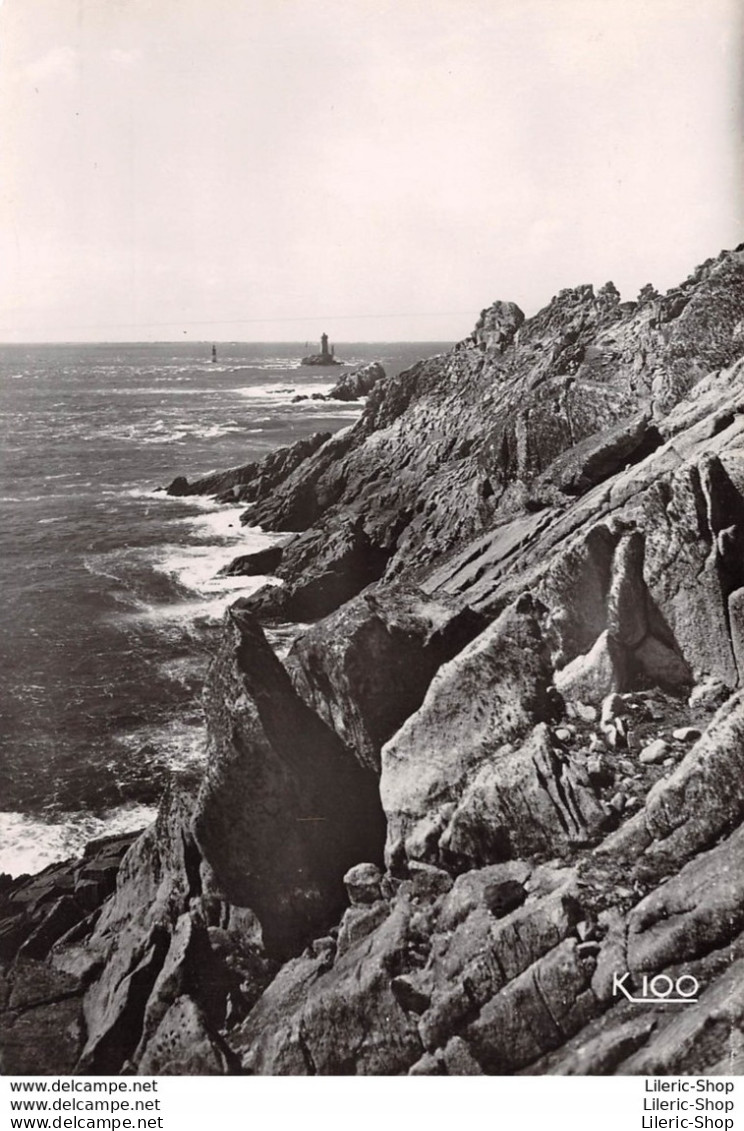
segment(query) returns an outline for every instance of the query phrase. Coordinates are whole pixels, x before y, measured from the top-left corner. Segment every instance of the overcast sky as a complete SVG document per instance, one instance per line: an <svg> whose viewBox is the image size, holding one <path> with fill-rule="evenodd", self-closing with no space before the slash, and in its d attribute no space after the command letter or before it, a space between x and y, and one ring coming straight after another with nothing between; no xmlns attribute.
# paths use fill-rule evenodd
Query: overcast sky
<svg viewBox="0 0 744 1131"><path fill-rule="evenodd" d="M306 340L326 329L333 340L455 340L468 334L480 309L497 298L514 300L531 314L563 286L613 279L628 299L648 280L666 290L704 259L744 240L740 96L741 32L736 0L1 0L0 31L0 337L2 341L203 339Z"/></svg>

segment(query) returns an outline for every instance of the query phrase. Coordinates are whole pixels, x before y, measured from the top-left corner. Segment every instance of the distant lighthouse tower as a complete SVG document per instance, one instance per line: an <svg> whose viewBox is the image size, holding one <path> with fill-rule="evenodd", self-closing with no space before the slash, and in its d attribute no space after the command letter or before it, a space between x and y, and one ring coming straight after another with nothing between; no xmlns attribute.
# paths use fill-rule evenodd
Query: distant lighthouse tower
<svg viewBox="0 0 744 1131"><path fill-rule="evenodd" d="M328 335L324 332L321 336L321 354L324 359L328 359L332 356L329 352L328 345Z"/></svg>

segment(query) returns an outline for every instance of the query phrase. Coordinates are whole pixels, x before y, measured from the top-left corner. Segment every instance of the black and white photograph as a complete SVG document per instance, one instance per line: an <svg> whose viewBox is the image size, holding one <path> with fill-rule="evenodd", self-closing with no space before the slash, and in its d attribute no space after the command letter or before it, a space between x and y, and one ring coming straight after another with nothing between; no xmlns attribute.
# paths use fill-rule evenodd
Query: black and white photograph
<svg viewBox="0 0 744 1131"><path fill-rule="evenodd" d="M641 1077L653 1080L736 1077L744 1071L744 236L741 3L725 0L1 0L0 30L0 1070L4 1078L74 1080L75 1127L119 1127L85 1120L86 1086L121 1077L127 1128L170 1126L136 1081L164 1077ZM644 1127L735 1127L719 1106L712 1124L670 1122L690 1099L644 1099Z"/></svg>

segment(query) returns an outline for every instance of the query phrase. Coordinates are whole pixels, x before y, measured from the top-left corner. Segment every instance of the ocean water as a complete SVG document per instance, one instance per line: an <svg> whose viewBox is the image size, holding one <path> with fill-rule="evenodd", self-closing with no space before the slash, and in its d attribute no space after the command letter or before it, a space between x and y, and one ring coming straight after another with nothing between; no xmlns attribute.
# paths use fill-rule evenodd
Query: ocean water
<svg viewBox="0 0 744 1131"><path fill-rule="evenodd" d="M361 406L310 401L290 403L296 392L326 391L342 372L299 367L305 344L219 344L219 362L211 364L209 343L0 346L0 870L17 875L74 854L93 836L139 828L150 820L172 770L201 766L205 733L200 703L202 682L226 605L265 582L264 578L216 578L217 571L234 556L271 544L272 536L239 525L240 508L220 506L207 499L174 499L157 490L181 473L191 478L252 460L318 430L336 430L357 420ZM379 358L390 373L447 348L445 343L348 344L338 351L352 367Z"/></svg>

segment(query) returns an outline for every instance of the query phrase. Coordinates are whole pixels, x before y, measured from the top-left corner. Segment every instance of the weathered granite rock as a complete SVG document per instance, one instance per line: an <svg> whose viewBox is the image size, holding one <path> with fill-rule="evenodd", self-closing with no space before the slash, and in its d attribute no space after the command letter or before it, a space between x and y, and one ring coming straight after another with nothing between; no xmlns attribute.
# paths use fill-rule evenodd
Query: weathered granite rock
<svg viewBox="0 0 744 1131"><path fill-rule="evenodd" d="M603 632L588 653L578 656L555 674L555 685L564 698L596 704L612 691L624 691L628 685L628 659L626 651L610 632Z"/></svg>
<svg viewBox="0 0 744 1131"><path fill-rule="evenodd" d="M643 748L639 755L640 762L646 764L656 764L663 761L669 755L671 748L667 742L662 739L656 739Z"/></svg>
<svg viewBox="0 0 744 1131"><path fill-rule="evenodd" d="M629 420L623 420L601 433L592 435L581 441L556 459L544 476L545 485L554 484L567 495L581 495L626 467L640 462L653 452L663 441L658 429L650 420L650 412L646 410L632 416Z"/></svg>
<svg viewBox="0 0 744 1131"><path fill-rule="evenodd" d="M82 1026L80 998L76 995L51 1000L32 1009L15 1014L11 1013L3 1017L3 1033L0 1039L0 1065L4 1075L54 1075L71 1073L75 1067L79 1053L83 1030Z"/></svg>
<svg viewBox="0 0 744 1131"><path fill-rule="evenodd" d="M597 1011L597 1003L590 986L594 963L581 957L575 939L566 939L511 982L485 1005L478 1017L466 1030L466 1038L475 1058L486 1071L494 1073L511 1073L535 1060L538 1056L560 1045L590 1020Z"/></svg>
<svg viewBox="0 0 744 1131"><path fill-rule="evenodd" d="M744 929L744 826L717 847L694 858L677 874L655 889L635 906L628 918L627 954L629 969L639 972L655 971L699 957L725 944Z"/></svg>
<svg viewBox="0 0 744 1131"><path fill-rule="evenodd" d="M519 749L506 747L496 752L471 780L438 841L439 857L459 869L497 861L531 856L536 853L553 853L563 845L589 843L607 824L607 817L600 805L587 774L553 746L547 725L541 723Z"/></svg>
<svg viewBox="0 0 744 1131"><path fill-rule="evenodd" d="M388 821L387 858L392 864L402 856L433 861L440 859L439 842L456 807L478 770L497 756L504 746L520 742L537 722L555 717L556 703L550 693L551 669L537 609L528 597L509 609L449 663L443 665L433 679L422 705L382 750L381 797Z"/></svg>
<svg viewBox="0 0 744 1131"><path fill-rule="evenodd" d="M378 865L370 863L360 863L351 868L343 877L349 900L352 905L367 905L379 901L382 897L381 890L382 872Z"/></svg>
<svg viewBox="0 0 744 1131"><path fill-rule="evenodd" d="M121 859L138 835L108 837L87 845L83 858L51 865L36 877L8 878L0 895L0 955L4 976L0 976L0 1063L4 1072L11 1074L71 1072L77 1063L85 1038L83 998L91 966L87 961L80 965L57 963L58 955L86 940L94 929L102 905L113 889Z"/></svg>
<svg viewBox="0 0 744 1131"><path fill-rule="evenodd" d="M199 856L188 828L194 797L184 788L170 790L161 805L157 822L136 841L123 860L114 897L107 903L93 933L80 952L76 966L92 981L84 998L87 1037L80 1061L80 1070L91 1072L117 1072L138 1046L148 999L169 949L170 934L179 916L188 908L190 897L199 891ZM69 964L69 959L62 955L56 961Z"/></svg>
<svg viewBox="0 0 744 1131"><path fill-rule="evenodd" d="M285 662L296 690L308 705L353 749L359 762L379 772L381 747L420 705L435 672L462 649L485 625L485 620L455 600L431 598L411 586L394 587L364 592L298 638Z"/></svg>
<svg viewBox="0 0 744 1131"><path fill-rule="evenodd" d="M741 353L737 311L743 290L741 253L726 253L686 284L687 305L661 327L654 322L652 300L629 306L608 303L588 286L562 292L545 310L523 323L513 313L502 326L503 307L496 303L492 330L483 323L481 337L462 344L455 352L420 365L374 389L339 461L312 459L308 475L325 500L310 520L331 530L349 507L364 510L368 524L378 529L388 523L386 484L396 482L398 509L412 516L387 573L399 573L434 557L491 524L498 510L507 514L524 505L532 489L550 498L551 485L540 477L566 452L617 427L619 448L602 464L601 451L585 482L597 483L622 470L621 461L645 460L659 441L658 421L708 370L731 363ZM293 498L304 486L297 477L286 481L264 506L253 508L250 520L275 529L287 529L285 514L299 511ZM288 580L304 567L289 560L285 563ZM720 324L702 312L720 304ZM418 440L424 429L432 439L423 446ZM482 335L495 334L489 347ZM657 395L665 410L656 411Z"/></svg>
<svg viewBox="0 0 744 1131"><path fill-rule="evenodd" d="M206 926L186 911L177 920L171 932L168 949L148 997L143 1019L140 1040L133 1059L138 1063L153 1057L153 1047L159 1043L155 1036L161 1030L163 1019L184 997L191 994L204 1004L201 1011L214 1032L224 1025L228 996L235 978L214 954Z"/></svg>

